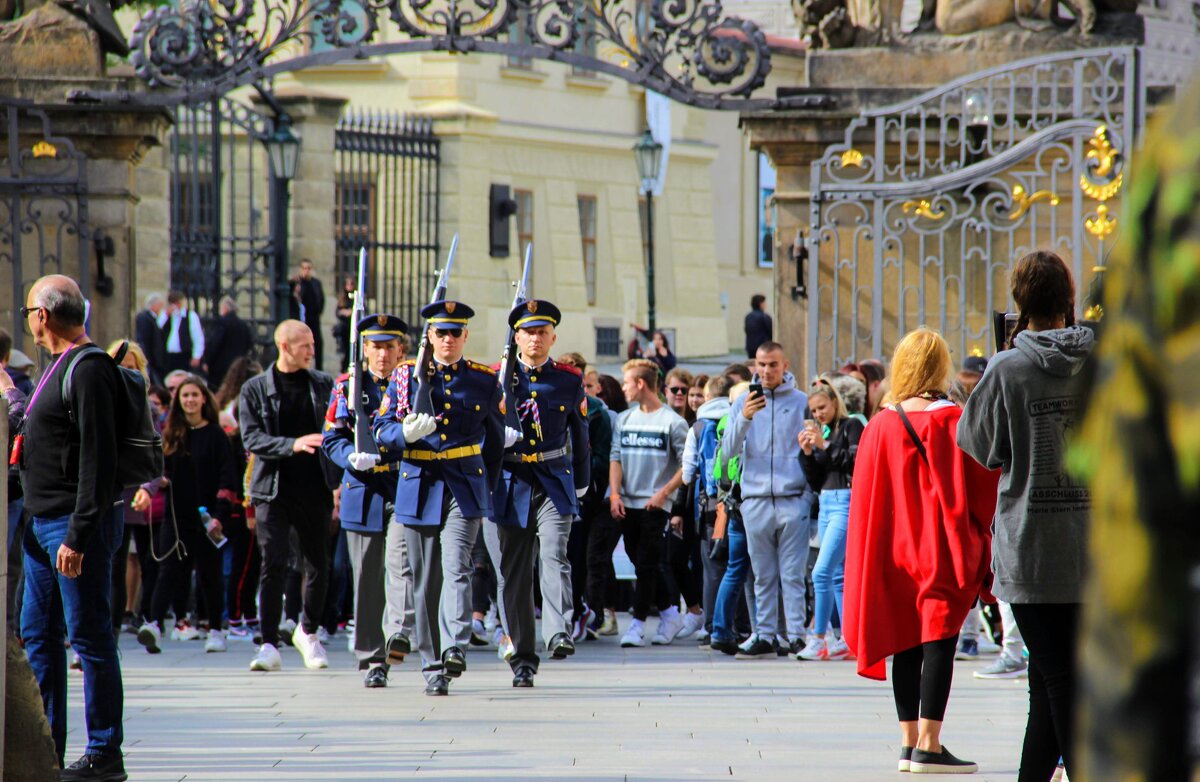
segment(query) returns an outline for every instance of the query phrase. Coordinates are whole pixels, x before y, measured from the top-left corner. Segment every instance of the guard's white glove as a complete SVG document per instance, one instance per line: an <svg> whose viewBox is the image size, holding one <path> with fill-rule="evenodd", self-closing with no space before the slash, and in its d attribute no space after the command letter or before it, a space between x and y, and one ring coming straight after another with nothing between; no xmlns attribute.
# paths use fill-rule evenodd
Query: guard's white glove
<svg viewBox="0 0 1200 782"><path fill-rule="evenodd" d="M412 443L434 432L437 427L436 421L431 415L423 413L411 413L403 419L402 427L403 437L407 443Z"/></svg>
<svg viewBox="0 0 1200 782"><path fill-rule="evenodd" d="M522 434L520 431L507 426L505 428L505 441L504 446L506 449L510 448L521 438Z"/></svg>
<svg viewBox="0 0 1200 782"><path fill-rule="evenodd" d="M576 488L575 492L577 499L582 499L588 490L588 486L583 488Z"/></svg>
<svg viewBox="0 0 1200 782"><path fill-rule="evenodd" d="M379 454L360 452L354 452L348 456L348 461L353 470L364 472L370 471L380 463L381 458Z"/></svg>

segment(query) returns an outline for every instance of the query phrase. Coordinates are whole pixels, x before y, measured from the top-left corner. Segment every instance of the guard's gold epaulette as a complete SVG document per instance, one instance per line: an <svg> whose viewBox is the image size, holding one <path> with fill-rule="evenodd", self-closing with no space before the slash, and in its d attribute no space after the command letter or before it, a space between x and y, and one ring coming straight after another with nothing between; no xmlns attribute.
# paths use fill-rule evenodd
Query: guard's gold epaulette
<svg viewBox="0 0 1200 782"><path fill-rule="evenodd" d="M558 361L552 361L553 366L557 369L571 373L579 377L582 377L582 371L572 364Z"/></svg>
<svg viewBox="0 0 1200 782"><path fill-rule="evenodd" d="M467 364L473 369L487 373L491 375L497 375L497 370L492 369L490 366L476 362L471 360L467 360Z"/></svg>

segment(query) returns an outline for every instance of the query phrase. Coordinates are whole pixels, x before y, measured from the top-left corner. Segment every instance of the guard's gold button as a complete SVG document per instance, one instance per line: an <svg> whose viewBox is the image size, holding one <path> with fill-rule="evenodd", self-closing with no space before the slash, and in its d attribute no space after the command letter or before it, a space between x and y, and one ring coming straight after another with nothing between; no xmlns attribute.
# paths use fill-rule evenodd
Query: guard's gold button
<svg viewBox="0 0 1200 782"><path fill-rule="evenodd" d="M560 412L565 411L565 406L561 406L560 404Z"/></svg>
<svg viewBox="0 0 1200 782"><path fill-rule="evenodd" d="M569 469L565 471L568 475L570 474L570 470Z"/></svg>
<svg viewBox="0 0 1200 782"><path fill-rule="evenodd" d="M483 473L483 472L482 468L479 468L478 471L478 473L482 475Z"/></svg>
<svg viewBox="0 0 1200 782"><path fill-rule="evenodd" d="M408 473L407 472L403 472L402 475L402 477L406 478L408 477Z"/></svg>
<svg viewBox="0 0 1200 782"><path fill-rule="evenodd" d="M378 449L382 453L386 453L387 451L387 447L382 445L380 445Z"/></svg>
<svg viewBox="0 0 1200 782"><path fill-rule="evenodd" d="M529 441L529 443L532 447L532 445L536 445L536 439L532 439L532 437Z"/></svg>
<svg viewBox="0 0 1200 782"><path fill-rule="evenodd" d="M444 417L441 421L442 426L443 425L447 425L450 423L449 419L445 418Z"/></svg>
<svg viewBox="0 0 1200 782"><path fill-rule="evenodd" d="M538 394L537 391L531 391L531 398L536 398Z"/></svg>
<svg viewBox="0 0 1200 782"><path fill-rule="evenodd" d="M530 382L537 382L538 379L536 375L531 375L530 378Z"/></svg>
<svg viewBox="0 0 1200 782"><path fill-rule="evenodd" d="M449 374L444 374L444 380L448 381L451 380L451 375Z"/></svg>
<svg viewBox="0 0 1200 782"><path fill-rule="evenodd" d="M451 409L451 404L447 402L448 403L444 403L444 409L448 410Z"/></svg>
<svg viewBox="0 0 1200 782"><path fill-rule="evenodd" d="M475 405L475 411L479 412L481 408L480 405Z"/></svg>
<svg viewBox="0 0 1200 782"><path fill-rule="evenodd" d="M447 440L447 435L445 434L441 434L439 438L443 441Z"/></svg>

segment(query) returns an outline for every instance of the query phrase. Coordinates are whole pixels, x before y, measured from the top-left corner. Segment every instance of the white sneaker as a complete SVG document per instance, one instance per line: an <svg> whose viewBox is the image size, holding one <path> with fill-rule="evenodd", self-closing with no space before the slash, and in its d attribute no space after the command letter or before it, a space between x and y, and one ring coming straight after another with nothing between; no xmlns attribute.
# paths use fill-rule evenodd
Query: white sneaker
<svg viewBox="0 0 1200 782"><path fill-rule="evenodd" d="M205 643L205 653L212 653L227 652L226 635L224 631L218 630L210 630L208 637Z"/></svg>
<svg viewBox="0 0 1200 782"><path fill-rule="evenodd" d="M738 648L743 652L747 651L757 642L759 637L757 633L752 633Z"/></svg>
<svg viewBox="0 0 1200 782"><path fill-rule="evenodd" d="M176 624L170 635L171 640L184 641L196 640L200 638L200 633L198 629L185 620Z"/></svg>
<svg viewBox="0 0 1200 782"><path fill-rule="evenodd" d="M250 671L280 671L282 667L281 657L276 647L267 643L263 643L259 648L255 658L250 662Z"/></svg>
<svg viewBox="0 0 1200 782"><path fill-rule="evenodd" d="M651 641L655 645L669 645L680 633L684 626L684 620L676 609L665 616L660 616L659 622L656 632Z"/></svg>
<svg viewBox="0 0 1200 782"><path fill-rule="evenodd" d="M1002 651L1002 647L994 642L985 631L978 636L978 653L987 655L998 654Z"/></svg>
<svg viewBox="0 0 1200 782"><path fill-rule="evenodd" d="M828 645L829 657L832 660L843 660L856 659L843 638L838 638Z"/></svg>
<svg viewBox="0 0 1200 782"><path fill-rule="evenodd" d="M156 622L147 622L140 627L137 634L137 639L139 643L145 647L148 653L153 654L157 654L161 652L161 648L162 634Z"/></svg>
<svg viewBox="0 0 1200 782"><path fill-rule="evenodd" d="M304 661L305 667L311 670L323 669L328 667L328 659L327 654L317 635L305 633L302 626L298 626L292 637L293 645L300 653Z"/></svg>
<svg viewBox="0 0 1200 782"><path fill-rule="evenodd" d="M804 648L796 656L798 660L813 661L827 661L831 659L829 647L825 638L819 637L812 637L806 644Z"/></svg>
<svg viewBox="0 0 1200 782"><path fill-rule="evenodd" d="M622 638L620 644L621 648L640 647L644 647L648 645L644 635L643 627L633 623Z"/></svg>
<svg viewBox="0 0 1200 782"><path fill-rule="evenodd" d="M316 635L319 642L323 644L329 644L331 637L327 630L322 626L317 629Z"/></svg>
<svg viewBox="0 0 1200 782"><path fill-rule="evenodd" d="M683 627L676 639L686 639L703 629L705 621L705 614L702 612L698 614L689 612L684 615Z"/></svg>
<svg viewBox="0 0 1200 782"><path fill-rule="evenodd" d="M295 621L290 619L284 619L280 624L278 630L280 639L285 643L289 642L284 639L291 639L296 629L297 625Z"/></svg>
<svg viewBox="0 0 1200 782"><path fill-rule="evenodd" d="M347 651L352 654L355 652L355 630L352 628L350 628L347 634Z"/></svg>
<svg viewBox="0 0 1200 782"><path fill-rule="evenodd" d="M492 633L500 624L499 620L498 607L494 602L489 605L488 613L487 611L484 620L485 632Z"/></svg>
<svg viewBox="0 0 1200 782"><path fill-rule="evenodd" d="M505 634L502 627L496 625L491 632L491 643L499 648L502 644L505 638Z"/></svg>

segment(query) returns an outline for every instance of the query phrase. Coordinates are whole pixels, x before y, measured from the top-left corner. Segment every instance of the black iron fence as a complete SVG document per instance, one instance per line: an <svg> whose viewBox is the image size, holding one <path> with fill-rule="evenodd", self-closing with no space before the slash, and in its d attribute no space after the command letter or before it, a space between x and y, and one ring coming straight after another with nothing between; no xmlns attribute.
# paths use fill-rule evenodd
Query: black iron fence
<svg viewBox="0 0 1200 782"><path fill-rule="evenodd" d="M356 276L360 247L368 250L367 299L375 310L397 315L410 324L418 323L420 308L426 303L435 270L439 262L440 144L429 119L393 113L347 112L338 123L335 142L336 164L335 230L339 292L345 276Z"/></svg>

